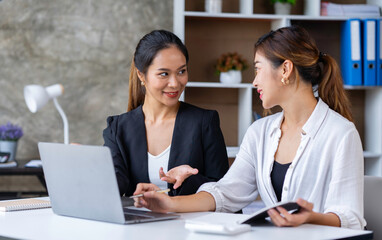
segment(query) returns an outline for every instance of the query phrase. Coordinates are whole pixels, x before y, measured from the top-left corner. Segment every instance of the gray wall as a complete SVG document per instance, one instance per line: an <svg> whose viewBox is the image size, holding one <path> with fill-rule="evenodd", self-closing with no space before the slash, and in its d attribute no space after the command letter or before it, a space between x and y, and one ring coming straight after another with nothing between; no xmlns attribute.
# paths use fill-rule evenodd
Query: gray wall
<svg viewBox="0 0 382 240"><path fill-rule="evenodd" d="M172 30L173 0L4 0L0 0L0 125L9 121L23 127L24 135L19 142L16 158L38 158L37 141L63 142L63 123L52 102L33 115L27 108L24 100L23 89L26 84L38 84L46 86L57 83L64 85L66 93L57 99L68 116L70 135L70 142L99 145L103 144L102 131L106 126L106 119L108 115L120 114L127 109L129 66L138 40L146 33L154 29L163 29Z"/></svg>

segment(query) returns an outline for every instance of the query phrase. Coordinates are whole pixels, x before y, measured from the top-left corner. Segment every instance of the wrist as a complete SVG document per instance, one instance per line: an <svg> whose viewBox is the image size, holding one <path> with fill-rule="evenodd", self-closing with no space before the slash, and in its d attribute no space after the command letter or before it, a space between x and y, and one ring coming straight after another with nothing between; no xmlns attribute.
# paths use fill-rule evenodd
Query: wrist
<svg viewBox="0 0 382 240"><path fill-rule="evenodd" d="M317 220L317 218L319 218L316 212L312 211L311 211L306 221L306 223L309 223L314 224Z"/></svg>
<svg viewBox="0 0 382 240"><path fill-rule="evenodd" d="M179 212L179 207L178 209L179 202L179 198L176 196L172 197L170 197L169 212Z"/></svg>

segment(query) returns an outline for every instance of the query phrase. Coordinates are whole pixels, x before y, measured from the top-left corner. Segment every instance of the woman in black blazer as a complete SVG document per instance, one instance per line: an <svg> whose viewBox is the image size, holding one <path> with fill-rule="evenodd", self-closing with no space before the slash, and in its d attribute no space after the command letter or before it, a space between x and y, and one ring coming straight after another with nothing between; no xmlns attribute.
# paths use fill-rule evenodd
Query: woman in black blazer
<svg viewBox="0 0 382 240"><path fill-rule="evenodd" d="M150 183L153 178L157 182L166 181L171 195L185 195L195 193L199 186L206 182L220 180L228 169L228 160L224 141L220 126L218 112L210 110L205 110L183 102L178 102L188 80L187 66L188 60L187 50L179 38L172 33L164 30L156 30L144 36L140 41L137 46L132 63L129 82L129 95L128 112L117 116L112 116L107 119L108 126L103 133L105 145L109 147L112 153L120 194L129 196L133 194L138 183ZM160 168L156 169L157 159L158 156L167 166L160 166L169 169L167 173Z"/></svg>

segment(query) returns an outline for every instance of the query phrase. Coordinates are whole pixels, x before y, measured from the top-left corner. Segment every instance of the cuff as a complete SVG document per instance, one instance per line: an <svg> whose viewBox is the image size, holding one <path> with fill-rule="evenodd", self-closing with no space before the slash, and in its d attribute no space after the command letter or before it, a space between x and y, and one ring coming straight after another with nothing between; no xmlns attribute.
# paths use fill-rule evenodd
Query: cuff
<svg viewBox="0 0 382 240"><path fill-rule="evenodd" d="M213 197L215 201L215 212L221 212L223 207L223 201L221 196L219 192L216 188L216 182L210 182L202 185L197 191L197 192L201 192L204 191L210 193Z"/></svg>

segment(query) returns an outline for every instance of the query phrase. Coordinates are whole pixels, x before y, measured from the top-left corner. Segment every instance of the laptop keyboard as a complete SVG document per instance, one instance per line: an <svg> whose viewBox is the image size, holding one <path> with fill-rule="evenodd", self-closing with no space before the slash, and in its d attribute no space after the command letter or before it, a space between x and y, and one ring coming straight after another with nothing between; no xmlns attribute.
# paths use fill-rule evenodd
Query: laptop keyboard
<svg viewBox="0 0 382 240"><path fill-rule="evenodd" d="M139 210L135 210L126 208L124 208L124 212L125 218L128 222L128 220L133 220L146 219L153 218L155 217L153 213Z"/></svg>

